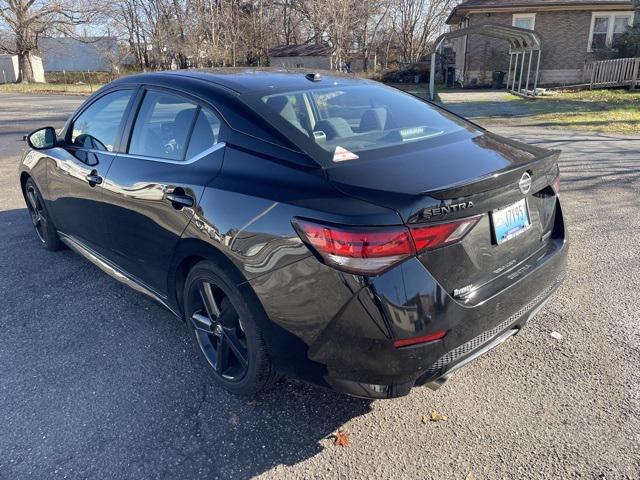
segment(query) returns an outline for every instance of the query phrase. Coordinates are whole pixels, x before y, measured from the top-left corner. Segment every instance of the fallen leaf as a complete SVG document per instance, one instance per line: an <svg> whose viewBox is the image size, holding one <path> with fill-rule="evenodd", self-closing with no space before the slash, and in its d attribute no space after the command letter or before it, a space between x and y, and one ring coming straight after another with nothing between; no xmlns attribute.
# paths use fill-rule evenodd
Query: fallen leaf
<svg viewBox="0 0 640 480"><path fill-rule="evenodd" d="M465 479L466 480L476 480L476 476L472 473L474 472L469 472Z"/></svg>
<svg viewBox="0 0 640 480"><path fill-rule="evenodd" d="M349 445L349 433L343 430L340 430L334 434L334 445L339 445L345 447Z"/></svg>
<svg viewBox="0 0 640 480"><path fill-rule="evenodd" d="M550 336L556 340L562 340L563 336L558 332L554 331L550 333Z"/></svg>
<svg viewBox="0 0 640 480"><path fill-rule="evenodd" d="M240 421L239 417L235 414L231 414L229 421L230 424L235 426L239 425Z"/></svg>
<svg viewBox="0 0 640 480"><path fill-rule="evenodd" d="M437 411L433 410L430 414L428 418L429 421L434 422L444 421L448 420L448 416L438 413Z"/></svg>

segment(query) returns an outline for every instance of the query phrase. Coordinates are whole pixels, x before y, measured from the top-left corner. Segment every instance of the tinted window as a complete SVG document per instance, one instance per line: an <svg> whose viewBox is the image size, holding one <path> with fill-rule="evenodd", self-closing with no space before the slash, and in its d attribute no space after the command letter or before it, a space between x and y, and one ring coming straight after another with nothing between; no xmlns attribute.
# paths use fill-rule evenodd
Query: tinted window
<svg viewBox="0 0 640 480"><path fill-rule="evenodd" d="M192 158L218 143L221 123L217 116L206 110L201 110L196 120L187 151L186 158Z"/></svg>
<svg viewBox="0 0 640 480"><path fill-rule="evenodd" d="M161 158L172 160L183 160L186 152L189 133L198 109L197 105L183 98L162 92L148 91L145 96L136 119L128 153Z"/></svg>
<svg viewBox="0 0 640 480"><path fill-rule="evenodd" d="M122 90L105 95L92 104L74 121L71 140L73 145L79 147L100 150L113 151L124 113L133 92L129 90Z"/></svg>
<svg viewBox="0 0 640 480"><path fill-rule="evenodd" d="M306 91L277 93L246 99L265 118L272 118L271 123L295 141L303 148L320 153L320 157L334 162L357 159L384 148L393 147L429 140L459 131L470 127L465 122L414 97L384 86L362 85L311 89Z"/></svg>

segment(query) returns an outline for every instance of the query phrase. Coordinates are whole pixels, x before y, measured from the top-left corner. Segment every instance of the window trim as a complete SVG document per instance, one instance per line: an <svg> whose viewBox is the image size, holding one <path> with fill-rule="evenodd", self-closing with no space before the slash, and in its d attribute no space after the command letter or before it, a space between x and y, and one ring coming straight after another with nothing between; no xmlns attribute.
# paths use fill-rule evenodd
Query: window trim
<svg viewBox="0 0 640 480"><path fill-rule="evenodd" d="M516 21L519 20L524 19L528 19L532 20L531 31L535 30L536 17L536 13L514 13L512 16L512 26L516 28Z"/></svg>
<svg viewBox="0 0 640 480"><path fill-rule="evenodd" d="M118 157L130 158L140 160L179 165L188 165L196 162L216 151L226 146L226 141L218 141L217 143L189 159L181 160L174 160L136 154L124 153L119 153Z"/></svg>
<svg viewBox="0 0 640 480"><path fill-rule="evenodd" d="M217 109L200 99L183 91L156 85L147 85L145 84L140 86L136 96L134 105L130 112L123 132L122 145L122 152L118 155L128 158L180 165L189 165L214 152L226 146L227 130L227 123ZM129 150L136 121L147 91L155 91L183 98L195 104L197 110L188 135L187 147L181 160L176 160L130 153ZM217 117L220 122L220 129L217 142L209 148L189 159L186 158L186 154L199 113L203 109L208 111L212 114Z"/></svg>
<svg viewBox="0 0 640 480"><path fill-rule="evenodd" d="M608 25L605 43L605 48L612 48L613 37L613 33L615 25L615 17L628 17L628 26L633 26L634 20L634 11L621 10L619 11L593 11L591 21L587 47L587 52L590 53L597 51L592 48L595 25L596 18L608 18Z"/></svg>

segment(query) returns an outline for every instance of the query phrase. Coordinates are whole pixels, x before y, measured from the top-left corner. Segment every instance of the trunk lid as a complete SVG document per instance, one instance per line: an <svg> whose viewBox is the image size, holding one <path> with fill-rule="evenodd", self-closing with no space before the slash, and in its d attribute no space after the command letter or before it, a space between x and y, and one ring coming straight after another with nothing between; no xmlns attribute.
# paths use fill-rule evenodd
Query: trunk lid
<svg viewBox="0 0 640 480"><path fill-rule="evenodd" d="M327 170L328 178L343 192L375 204L396 210L407 225L422 225L445 222L476 215L482 216L477 225L458 243L435 250L420 254L419 259L436 279L451 295L472 303L481 301L497 289L507 285L517 278L516 272L552 240L557 198L550 184L559 176L557 161L559 152L519 143L490 133L482 133L442 144L385 159L345 162ZM514 238L498 244L494 232L492 216L494 211L514 204L526 198L531 227ZM519 184L525 173L531 176L531 188L526 194L521 191ZM471 295L482 290L485 295Z"/></svg>

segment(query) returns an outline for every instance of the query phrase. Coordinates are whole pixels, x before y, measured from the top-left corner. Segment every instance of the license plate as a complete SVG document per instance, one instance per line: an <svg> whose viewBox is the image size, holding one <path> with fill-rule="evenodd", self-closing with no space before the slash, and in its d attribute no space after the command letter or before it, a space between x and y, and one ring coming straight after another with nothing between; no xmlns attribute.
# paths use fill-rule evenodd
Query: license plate
<svg viewBox="0 0 640 480"><path fill-rule="evenodd" d="M522 199L516 203L500 209L497 209L491 212L493 227L497 243L501 244L519 235L529 229L531 225L527 206L526 199Z"/></svg>

